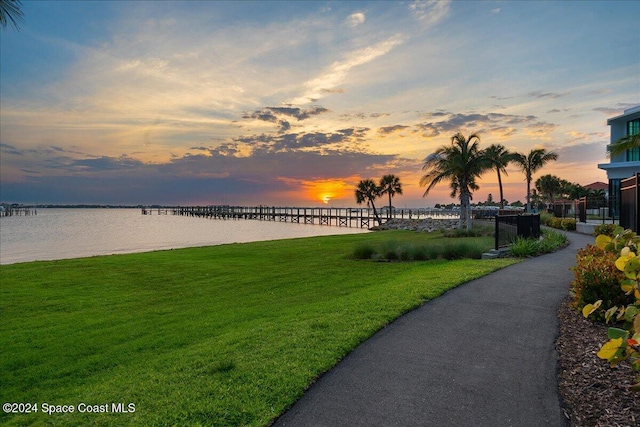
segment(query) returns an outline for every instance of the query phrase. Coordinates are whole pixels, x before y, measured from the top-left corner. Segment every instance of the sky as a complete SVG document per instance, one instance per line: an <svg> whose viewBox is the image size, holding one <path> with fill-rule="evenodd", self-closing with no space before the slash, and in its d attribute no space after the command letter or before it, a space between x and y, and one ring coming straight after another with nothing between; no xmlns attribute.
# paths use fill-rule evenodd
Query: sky
<svg viewBox="0 0 640 427"><path fill-rule="evenodd" d="M70 204L254 205L356 207L354 191L358 181L394 173L402 182L404 195L393 198L395 207L423 207L454 202L448 183L441 183L425 197L419 183L425 158L457 133L480 135L482 149L497 143L522 154L541 147L560 155L533 177L549 174L584 185L607 179L597 164L607 162L605 147L610 142L607 120L640 103L640 1L373 1L154 2L150 1L23 1L24 20L18 32L9 26L0 32L0 201L7 203ZM526 200L524 174L511 165L503 182L506 201ZM495 170L482 175L473 202L500 198Z"/></svg>

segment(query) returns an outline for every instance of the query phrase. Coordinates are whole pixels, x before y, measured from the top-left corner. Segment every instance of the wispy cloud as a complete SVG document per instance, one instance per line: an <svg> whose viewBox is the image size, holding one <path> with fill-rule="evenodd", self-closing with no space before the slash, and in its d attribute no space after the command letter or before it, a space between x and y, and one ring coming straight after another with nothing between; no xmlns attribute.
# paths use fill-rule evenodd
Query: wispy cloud
<svg viewBox="0 0 640 427"><path fill-rule="evenodd" d="M336 61L323 73L319 76L303 84L307 89L303 95L290 101L292 105L299 105L317 101L325 96L333 89L340 86L346 79L350 71L355 67L361 66L370 62L386 54L396 47L403 43L403 36L399 34L393 36L374 45L345 54L343 59Z"/></svg>
<svg viewBox="0 0 640 427"><path fill-rule="evenodd" d="M365 14L361 12L357 12L352 14L347 18L347 25L353 27L355 27L364 23L366 19Z"/></svg>
<svg viewBox="0 0 640 427"><path fill-rule="evenodd" d="M409 5L409 9L413 15L413 16L426 25L435 25L447 17L450 11L450 0L430 0L426 1L420 0L415 0Z"/></svg>

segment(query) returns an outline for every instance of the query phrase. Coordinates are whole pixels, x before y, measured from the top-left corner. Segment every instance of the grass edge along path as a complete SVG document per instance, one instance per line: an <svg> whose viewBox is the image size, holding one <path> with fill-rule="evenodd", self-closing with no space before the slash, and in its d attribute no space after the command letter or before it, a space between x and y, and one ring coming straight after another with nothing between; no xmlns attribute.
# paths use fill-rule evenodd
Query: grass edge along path
<svg viewBox="0 0 640 427"><path fill-rule="evenodd" d="M265 426L291 406L314 380L378 330L406 312L460 284L519 261L514 259L380 263L348 259L355 246L365 241L382 243L386 239L423 243L442 239L440 233L429 234L395 231L377 233L319 237L54 261L0 266L0 401L39 404L37 414L0 414L0 425L238 425ZM43 414L43 404L73 406L74 413ZM114 413L119 408L130 409L124 413Z"/></svg>

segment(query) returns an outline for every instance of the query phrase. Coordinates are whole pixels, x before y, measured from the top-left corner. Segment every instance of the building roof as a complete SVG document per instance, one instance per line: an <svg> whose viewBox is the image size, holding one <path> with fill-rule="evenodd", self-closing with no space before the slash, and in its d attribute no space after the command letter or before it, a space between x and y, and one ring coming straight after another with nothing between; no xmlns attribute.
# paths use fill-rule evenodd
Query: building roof
<svg viewBox="0 0 640 427"><path fill-rule="evenodd" d="M640 112L640 104L636 106L625 110L623 114L615 117L613 117L607 120L607 124L609 124L610 125L612 121L616 121L617 120L633 114Z"/></svg>
<svg viewBox="0 0 640 427"><path fill-rule="evenodd" d="M601 182L596 182L583 186L585 189L592 190L603 190L607 191L608 189L608 184Z"/></svg>

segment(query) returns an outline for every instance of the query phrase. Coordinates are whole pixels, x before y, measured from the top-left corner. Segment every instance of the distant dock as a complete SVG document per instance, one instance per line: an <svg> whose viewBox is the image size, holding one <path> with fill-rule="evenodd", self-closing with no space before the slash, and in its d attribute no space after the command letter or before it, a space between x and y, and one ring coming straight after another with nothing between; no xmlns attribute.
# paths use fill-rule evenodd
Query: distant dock
<svg viewBox="0 0 640 427"><path fill-rule="evenodd" d="M142 208L142 215L164 215L168 214L212 219L229 220L254 220L284 222L358 228L369 228L377 224L372 208L325 208L321 207L309 208L300 207L238 206L220 206L164 207L148 207ZM417 209L395 209L389 210L384 208L378 211L379 218L383 222L389 219L424 219L428 218L441 219L457 218L460 214L456 211L423 208Z"/></svg>
<svg viewBox="0 0 640 427"><path fill-rule="evenodd" d="M0 217L18 216L22 216L37 215L37 211L34 207L11 205L0 205Z"/></svg>

